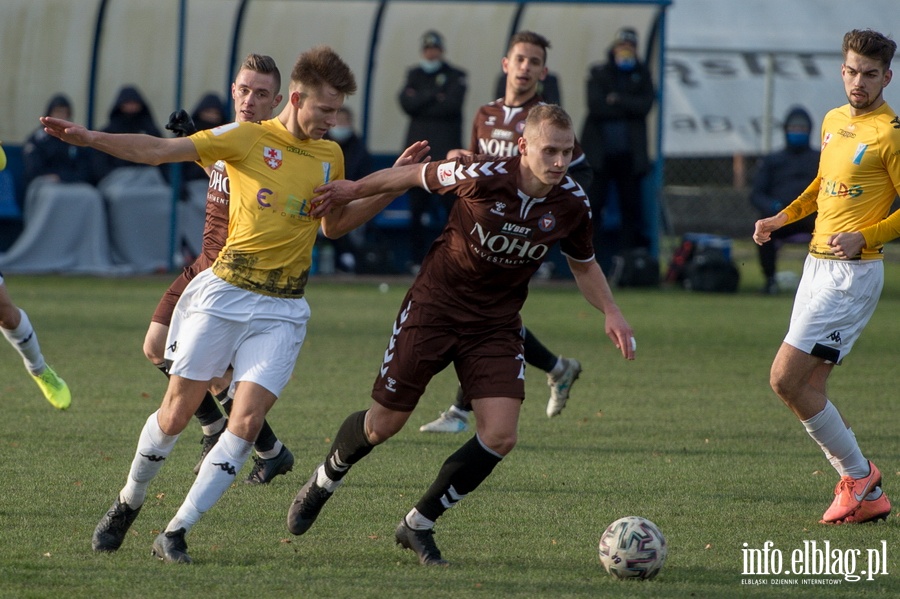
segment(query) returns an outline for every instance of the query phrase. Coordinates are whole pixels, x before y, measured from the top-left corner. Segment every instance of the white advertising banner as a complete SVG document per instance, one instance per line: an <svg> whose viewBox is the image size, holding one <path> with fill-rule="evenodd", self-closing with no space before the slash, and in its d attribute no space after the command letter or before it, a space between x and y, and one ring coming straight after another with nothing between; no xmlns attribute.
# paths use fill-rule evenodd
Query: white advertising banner
<svg viewBox="0 0 900 599"><path fill-rule="evenodd" d="M668 157L692 156L757 155L782 146L781 119L793 105L802 105L818 124L828 110L847 102L841 78L841 45L844 33L852 29L872 28L898 39L897 20L885 17L897 13L897 0L869 0L865 3L833 0L793 0L786 2L771 0L676 0L667 13L663 116L663 152ZM885 95L888 102L900 110L900 84L887 87Z"/></svg>

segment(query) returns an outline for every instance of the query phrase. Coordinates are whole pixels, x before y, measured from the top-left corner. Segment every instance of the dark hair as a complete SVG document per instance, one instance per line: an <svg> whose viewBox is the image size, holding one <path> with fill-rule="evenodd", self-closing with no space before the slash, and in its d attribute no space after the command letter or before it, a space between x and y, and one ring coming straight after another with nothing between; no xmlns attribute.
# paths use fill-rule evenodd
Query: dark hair
<svg viewBox="0 0 900 599"><path fill-rule="evenodd" d="M549 40L543 36L535 32L529 31L520 31L513 35L510 39L507 49L507 56L514 46L520 43L525 43L535 45L541 48L544 53L544 64L546 61L548 52L547 52L551 45Z"/></svg>
<svg viewBox="0 0 900 599"><path fill-rule="evenodd" d="M353 72L334 50L324 44L308 50L299 56L292 70L291 77L292 84L299 84L303 86L318 89L327 84L333 87L339 92L346 95L351 95L358 90Z"/></svg>
<svg viewBox="0 0 900 599"><path fill-rule="evenodd" d="M884 66L885 70L889 69L897 47L897 43L880 33L870 29L860 30L853 29L845 34L842 45L842 52L845 59L850 50L862 56L880 61Z"/></svg>
<svg viewBox="0 0 900 599"><path fill-rule="evenodd" d="M244 60L240 66L239 71L244 70L248 70L263 74L272 74L275 82L275 88L276 94L281 87L281 74L273 58L269 56L251 53Z"/></svg>

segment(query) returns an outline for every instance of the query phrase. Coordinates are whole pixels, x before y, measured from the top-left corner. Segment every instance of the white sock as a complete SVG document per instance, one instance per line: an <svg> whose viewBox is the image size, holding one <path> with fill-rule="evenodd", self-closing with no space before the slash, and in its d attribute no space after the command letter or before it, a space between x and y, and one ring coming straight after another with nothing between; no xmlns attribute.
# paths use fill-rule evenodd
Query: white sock
<svg viewBox="0 0 900 599"><path fill-rule="evenodd" d="M267 451L261 452L257 452L259 457L262 459L272 459L276 457L280 454L283 444L280 440L276 440L276 441L272 449Z"/></svg>
<svg viewBox="0 0 900 599"><path fill-rule="evenodd" d="M469 411L462 410L455 405L452 405L449 409L452 415L466 423L469 415Z"/></svg>
<svg viewBox="0 0 900 599"><path fill-rule="evenodd" d="M166 435L160 428L158 422L158 410L149 416L140 434L137 448L125 486L121 491L119 497L120 501L127 503L131 508L137 508L143 504L150 481L156 476L178 439L178 435Z"/></svg>
<svg viewBox="0 0 900 599"><path fill-rule="evenodd" d="M826 401L825 409L808 420L801 421L810 436L819 444L826 456L841 476L849 476L855 479L867 476L869 472L868 460L862 454L854 435L844 423L842 418L838 411L830 401Z"/></svg>
<svg viewBox="0 0 900 599"><path fill-rule="evenodd" d="M21 317L20 323L16 329L7 329L0 327L0 330L9 342L18 352L22 357L26 367L31 374L35 375L39 375L45 370L45 362L38 341L37 336L27 315L23 310L19 309Z"/></svg>
<svg viewBox="0 0 900 599"><path fill-rule="evenodd" d="M553 368L548 374L554 379L560 376L564 372L565 368L565 364L564 360L562 356L558 356L557 361Z"/></svg>
<svg viewBox="0 0 900 599"><path fill-rule="evenodd" d="M197 523L203 514L211 508L231 485L248 458L252 447L252 442L242 439L226 429L204 460L196 479L183 503L175 516L166 527L165 531L173 531L183 528L188 532Z"/></svg>
<svg viewBox="0 0 900 599"><path fill-rule="evenodd" d="M343 483L343 479L336 481L331 480L326 474L324 464L323 464L318 467L316 472L317 476L316 480L316 484L320 487L331 493L333 493Z"/></svg>
<svg viewBox="0 0 900 599"><path fill-rule="evenodd" d="M435 522L426 518L414 508L406 515L405 520L406 524L413 530L429 530L433 528L435 524Z"/></svg>
<svg viewBox="0 0 900 599"><path fill-rule="evenodd" d="M202 425L201 429L204 435L209 436L213 435L220 432L225 428L227 421L225 417L222 417L210 425Z"/></svg>

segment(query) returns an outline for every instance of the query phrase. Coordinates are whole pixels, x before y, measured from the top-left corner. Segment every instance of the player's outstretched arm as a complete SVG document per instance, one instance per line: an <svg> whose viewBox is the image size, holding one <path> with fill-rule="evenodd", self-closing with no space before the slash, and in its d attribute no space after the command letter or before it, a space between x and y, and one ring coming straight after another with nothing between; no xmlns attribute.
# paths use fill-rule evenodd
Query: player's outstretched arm
<svg viewBox="0 0 900 599"><path fill-rule="evenodd" d="M315 198L315 207L312 212L313 216L322 216L322 231L325 236L332 239L337 238L362 225L383 209L401 193L410 187L420 183L421 164L430 160L430 146L426 141L414 143L404 151L392 167L368 176L356 182L339 180L317 188L316 192L325 192ZM390 173L388 178L407 176L410 184L405 187L399 188L404 182L382 192L366 195L364 191L353 191L359 189L364 189L371 184L374 188L381 184L377 182L366 182L369 178L382 172ZM409 168L414 177L404 174Z"/></svg>
<svg viewBox="0 0 900 599"><path fill-rule="evenodd" d="M41 117L40 121L48 134L72 145L90 147L128 161L153 165L174 162L197 162L200 157L193 143L189 138L163 138L142 134L113 134L89 130L82 126L68 121L51 117Z"/></svg>
<svg viewBox="0 0 900 599"><path fill-rule="evenodd" d="M636 353L636 343L633 331L621 312L614 299L607 280L596 260L592 260L588 262L579 262L571 259L567 259L568 264L575 278L580 291L587 301L605 314L605 332L626 359L631 360L635 359Z"/></svg>

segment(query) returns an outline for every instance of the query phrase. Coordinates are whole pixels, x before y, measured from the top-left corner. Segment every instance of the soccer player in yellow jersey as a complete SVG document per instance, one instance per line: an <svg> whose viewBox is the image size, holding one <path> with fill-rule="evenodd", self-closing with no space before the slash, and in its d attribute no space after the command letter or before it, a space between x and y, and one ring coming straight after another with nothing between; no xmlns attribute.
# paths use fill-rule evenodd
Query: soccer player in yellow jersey
<svg viewBox="0 0 900 599"><path fill-rule="evenodd" d="M815 228L795 301L788 332L771 366L770 381L772 388L801 421L840 476L832 502L820 521L826 524L858 523L887 518L892 506L881 488L881 475L877 467L864 456L851 429L826 394L826 381L832 370L849 353L874 311L884 283L883 244L900 236L900 211L889 214L894 198L900 191L900 118L885 101L882 90L892 81L891 63L897 43L872 30L853 30L844 35L842 76L849 103L830 111L824 118L821 134L821 155L817 177L799 197L777 215L756 222L753 240L760 245L769 241L772 231L817 211Z"/></svg>
<svg viewBox="0 0 900 599"><path fill-rule="evenodd" d="M150 484L205 395L209 380L220 376L232 364L235 393L227 429L204 459L195 481L179 511L153 542L153 554L166 562L191 563L184 536L231 484L247 459L265 416L288 381L305 335L310 310L304 296L310 270L312 249L320 223L332 237L361 224L350 205L319 218L311 215L315 187L344 175L343 157L338 144L321 138L336 122L336 115L346 95L356 92L355 77L345 62L331 49L322 45L300 55L292 70L287 104L278 117L261 123L236 122L180 139L89 131L70 122L46 117L40 119L48 133L74 145L85 145L131 161L152 164L199 161L204 167L225 160L231 185L229 232L226 243L213 266L197 275L185 289L175 309L166 344L170 380L159 410L146 419L126 483L92 536L94 551L116 552L143 505ZM426 142L411 145L397 163L415 162L428 152ZM395 196L370 197L384 206Z"/></svg>

